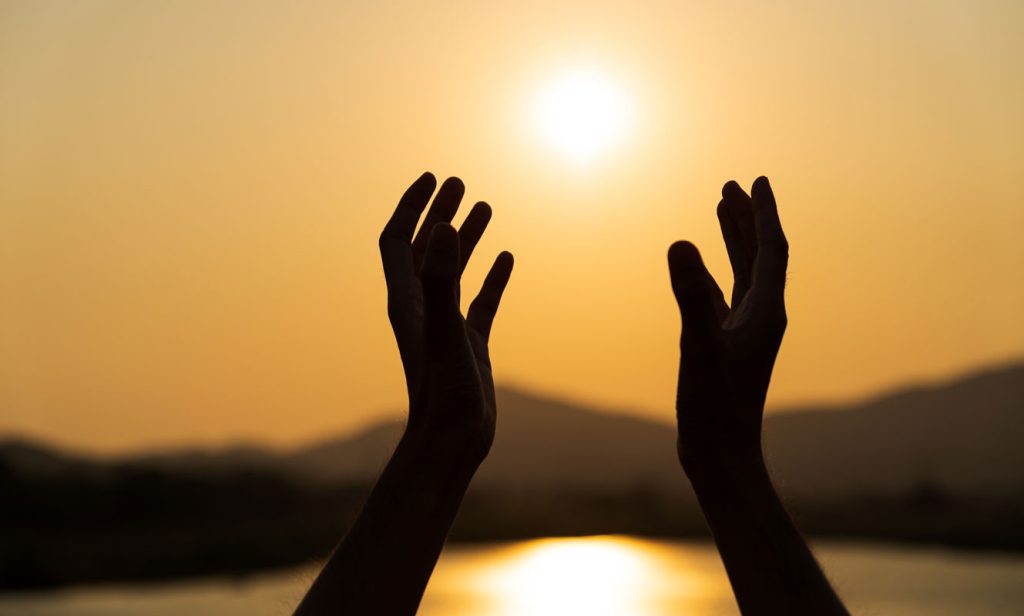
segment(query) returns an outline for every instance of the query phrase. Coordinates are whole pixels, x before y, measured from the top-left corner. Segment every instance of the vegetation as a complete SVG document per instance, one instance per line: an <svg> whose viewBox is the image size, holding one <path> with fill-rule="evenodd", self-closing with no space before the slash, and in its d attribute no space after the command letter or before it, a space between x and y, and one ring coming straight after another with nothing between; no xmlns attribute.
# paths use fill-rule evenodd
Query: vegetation
<svg viewBox="0 0 1024 616"><path fill-rule="evenodd" d="M41 588L92 582L145 580L212 575L242 575L264 569L312 562L326 556L358 510L367 489L365 485L304 483L271 471L232 471L170 470L142 465L78 466L76 472L27 473L17 465L0 459L0 584L3 589ZM666 537L703 537L707 533L700 513L686 493L670 494L659 488L638 488L628 491L566 490L510 491L498 488L471 491L453 532L453 540L482 541L556 535L622 533ZM1024 550L1024 531L1018 523L1024 513L1024 495L956 497L926 485L900 497L863 495L821 502L791 503L803 527L815 536L936 543L956 546Z"/></svg>

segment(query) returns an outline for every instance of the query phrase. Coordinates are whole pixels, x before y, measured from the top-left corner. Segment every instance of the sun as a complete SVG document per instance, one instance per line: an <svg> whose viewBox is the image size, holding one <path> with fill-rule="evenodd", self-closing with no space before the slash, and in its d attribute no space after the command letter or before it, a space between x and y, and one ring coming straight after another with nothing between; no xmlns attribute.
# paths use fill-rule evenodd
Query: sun
<svg viewBox="0 0 1024 616"><path fill-rule="evenodd" d="M627 128L629 107L624 91L614 79L599 71L588 69L577 69L556 76L541 90L535 102L534 119L541 135L550 146L574 162L588 163L617 143L623 136Z"/></svg>

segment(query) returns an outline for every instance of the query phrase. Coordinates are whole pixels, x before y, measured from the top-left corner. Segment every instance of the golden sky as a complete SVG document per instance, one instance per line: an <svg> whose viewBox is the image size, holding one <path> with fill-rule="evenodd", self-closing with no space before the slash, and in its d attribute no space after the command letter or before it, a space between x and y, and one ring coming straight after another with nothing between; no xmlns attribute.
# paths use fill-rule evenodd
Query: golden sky
<svg viewBox="0 0 1024 616"><path fill-rule="evenodd" d="M490 201L496 213L463 282L470 297L499 249L516 254L516 267L491 340L498 382L672 421L679 317L668 283L665 253L673 239L692 239L724 283L729 269L714 210L722 182L771 176L792 248L788 301L790 319L769 406L855 399L907 381L939 378L1024 355L1024 173L1024 4L1017 2L505 2L0 2L0 429L102 451L246 439L288 445L361 426L404 408L402 373L388 323L376 239L400 193L423 170L465 179L468 199ZM537 127L536 102L551 84L582 71L613 83L625 109L619 138L581 163L553 147Z"/></svg>

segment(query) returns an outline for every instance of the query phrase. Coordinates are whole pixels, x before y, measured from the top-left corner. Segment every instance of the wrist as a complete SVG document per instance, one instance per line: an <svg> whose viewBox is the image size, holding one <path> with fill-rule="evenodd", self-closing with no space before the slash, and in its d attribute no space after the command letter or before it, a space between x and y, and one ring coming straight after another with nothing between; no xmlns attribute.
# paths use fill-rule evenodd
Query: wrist
<svg viewBox="0 0 1024 616"><path fill-rule="evenodd" d="M396 448L395 457L405 460L428 473L471 477L487 455L489 448L489 443L485 446L476 441L457 434L445 433L440 434L413 427L408 425Z"/></svg>
<svg viewBox="0 0 1024 616"><path fill-rule="evenodd" d="M733 452L723 455L687 455L685 451L680 451L680 460L682 467L698 496L704 493L720 493L724 491L736 491L762 485L770 479L761 449L757 448L746 452Z"/></svg>

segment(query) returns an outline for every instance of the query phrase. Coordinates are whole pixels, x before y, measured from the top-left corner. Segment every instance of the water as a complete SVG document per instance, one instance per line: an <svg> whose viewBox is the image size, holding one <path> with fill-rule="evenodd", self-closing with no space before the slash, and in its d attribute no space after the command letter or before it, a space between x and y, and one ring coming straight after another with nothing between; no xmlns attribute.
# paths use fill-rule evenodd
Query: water
<svg viewBox="0 0 1024 616"><path fill-rule="evenodd" d="M551 539L496 544L449 547L442 557L420 609L421 616L539 616L575 614L630 616L734 616L738 614L723 570L712 544L650 540L619 536ZM1024 614L1024 557L924 548L823 544L816 550L834 584L854 614L864 615L937 616L982 614L993 616ZM0 614L26 616L132 615L249 616L290 614L317 570L313 567L246 578L240 581L210 580L145 585L96 587L50 592L0 595Z"/></svg>

